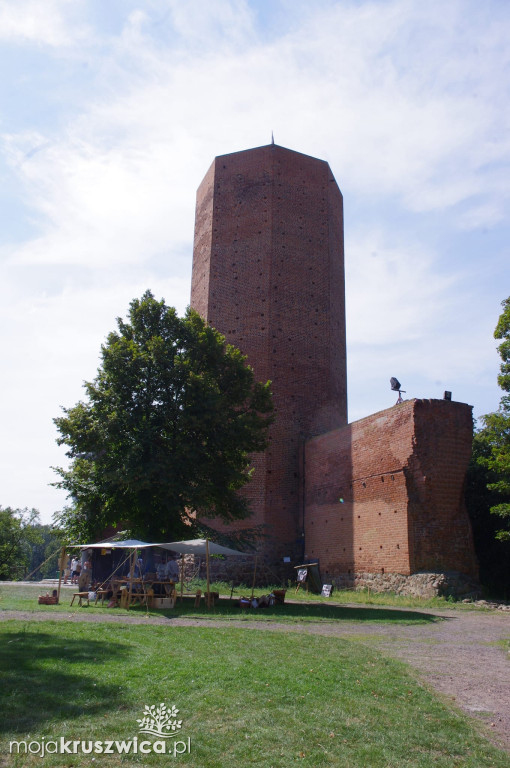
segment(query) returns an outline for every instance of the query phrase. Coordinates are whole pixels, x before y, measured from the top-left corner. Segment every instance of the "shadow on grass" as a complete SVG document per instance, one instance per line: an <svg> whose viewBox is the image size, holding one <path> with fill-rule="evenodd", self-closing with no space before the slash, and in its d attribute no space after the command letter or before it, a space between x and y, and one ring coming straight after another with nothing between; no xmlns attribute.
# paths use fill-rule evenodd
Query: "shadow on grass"
<svg viewBox="0 0 510 768"><path fill-rule="evenodd" d="M194 601L185 598L182 604L178 601L173 611L152 612L171 618L207 618L214 619L229 618L227 619L280 620L295 622L304 621L351 621L367 623L375 623L424 624L433 623L443 619L443 617L410 609L406 610L381 607L374 608L363 606L356 607L335 605L286 603L282 605L257 609L240 609L237 601L220 600L214 607L208 610L202 604L199 609L194 607Z"/></svg>
<svg viewBox="0 0 510 768"><path fill-rule="evenodd" d="M128 655L129 648L121 644L88 639L86 643L80 638L59 637L43 631L0 632L0 677L2 681L0 692L0 708L2 712L0 723L0 732L25 732L38 729L45 722L56 719L69 719L84 714L88 716L111 711L119 692L118 685L101 683L101 672L110 659L118 660Z"/></svg>

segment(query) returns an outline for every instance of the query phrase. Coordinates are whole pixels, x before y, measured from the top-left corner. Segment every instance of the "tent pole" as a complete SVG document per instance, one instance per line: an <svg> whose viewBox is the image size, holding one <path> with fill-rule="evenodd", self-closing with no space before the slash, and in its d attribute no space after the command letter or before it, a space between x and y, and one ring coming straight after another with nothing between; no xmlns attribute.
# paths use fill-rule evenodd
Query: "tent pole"
<svg viewBox="0 0 510 768"><path fill-rule="evenodd" d="M254 572L253 576L252 589L251 598L255 597L254 596L255 581L256 577L257 565L258 554L256 554L255 557Z"/></svg>
<svg viewBox="0 0 510 768"><path fill-rule="evenodd" d="M206 538L206 567L207 589L207 598L206 603L208 610L210 607L210 579L209 556L209 540L210 539Z"/></svg>
<svg viewBox="0 0 510 768"><path fill-rule="evenodd" d="M66 548L64 545L61 550L60 560L59 565L59 579L57 593L57 605L60 601L60 595L62 578L62 574L65 566L65 562Z"/></svg>
<svg viewBox="0 0 510 768"><path fill-rule="evenodd" d="M180 599L182 605L183 599L183 585L184 565L184 553L181 553L181 578Z"/></svg>
<svg viewBox="0 0 510 768"><path fill-rule="evenodd" d="M132 592L134 573L136 553L138 550L134 549L131 563L130 572L130 580L129 587L128 602L127 609L129 610L131 604Z"/></svg>

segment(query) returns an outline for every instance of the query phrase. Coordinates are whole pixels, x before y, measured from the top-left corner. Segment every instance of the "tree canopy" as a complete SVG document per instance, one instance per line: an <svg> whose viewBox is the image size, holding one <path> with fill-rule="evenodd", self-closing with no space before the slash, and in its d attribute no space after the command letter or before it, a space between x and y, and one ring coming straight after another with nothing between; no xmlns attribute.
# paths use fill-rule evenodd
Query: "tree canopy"
<svg viewBox="0 0 510 768"><path fill-rule="evenodd" d="M57 442L68 446L69 468L56 468L61 480L54 484L68 492L73 505L60 514L59 520L72 536L95 537L106 527L124 523L133 535L152 540L177 538L190 533L190 514L232 520L245 518L250 513L245 497L237 492L251 477L249 454L266 448L267 430L273 418L270 383L258 383L244 356L190 308L183 319L150 292L131 302L128 321L117 318L118 330L110 333L101 349L101 363L95 380L84 384L87 397L54 420L60 435Z"/></svg>
<svg viewBox="0 0 510 768"><path fill-rule="evenodd" d="M510 540L505 541L496 537L501 527L501 518L490 512L501 500L500 495L490 488L498 477L486 467L491 454L491 447L486 435L481 430L474 433L472 457L468 470L466 481L466 505L471 521L476 552L480 568L480 580L492 596L506 599L510 594Z"/></svg>
<svg viewBox="0 0 510 768"><path fill-rule="evenodd" d="M481 420L483 427L476 437L479 453L478 462L488 470L488 489L495 493L499 501L491 507L491 512L502 519L503 526L496 534L499 539L510 541L510 297L502 302L503 311L500 316L494 334L495 338L502 341L497 348L502 361L498 378L498 383L505 393L502 397L498 411L484 416Z"/></svg>
<svg viewBox="0 0 510 768"><path fill-rule="evenodd" d="M25 574L33 559L33 548L44 540L39 529L39 512L34 509L14 509L10 507L0 507L0 580L8 580L21 578Z"/></svg>

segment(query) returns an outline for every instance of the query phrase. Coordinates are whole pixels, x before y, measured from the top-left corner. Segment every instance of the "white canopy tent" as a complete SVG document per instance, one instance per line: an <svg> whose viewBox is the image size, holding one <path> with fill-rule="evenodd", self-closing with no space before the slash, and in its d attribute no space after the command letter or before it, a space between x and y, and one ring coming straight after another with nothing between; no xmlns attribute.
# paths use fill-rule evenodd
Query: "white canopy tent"
<svg viewBox="0 0 510 768"><path fill-rule="evenodd" d="M114 541L108 540L91 544L77 545L80 549L139 549L153 547L157 547L183 554L205 555L209 550L209 554L220 555L226 556L231 555L237 556L249 554L220 545L208 539L199 539L159 543L150 543L134 539L119 541Z"/></svg>
<svg viewBox="0 0 510 768"><path fill-rule="evenodd" d="M206 555L207 597L207 605L210 606L210 555L237 556L250 555L254 553L246 553L220 545L207 539L199 539L159 543L149 543L134 539L115 541L108 540L92 544L76 545L82 549L133 549L133 555L131 561L131 584L135 564L136 550L151 547L157 547L181 554L181 600L183 587L183 554Z"/></svg>
<svg viewBox="0 0 510 768"><path fill-rule="evenodd" d="M134 539L127 539L129 540L115 541L108 540L92 544L76 545L81 549L133 549L146 548L159 545L149 543Z"/></svg>
<svg viewBox="0 0 510 768"><path fill-rule="evenodd" d="M215 543L207 539L196 539L194 540L189 540L166 543L157 545L163 548L181 553L181 601L182 599L183 582L182 575L184 554L189 554L198 555L205 554L206 558L207 599L207 606L210 607L210 555L222 555L227 556L231 555L238 556L252 553L244 553Z"/></svg>
<svg viewBox="0 0 510 768"><path fill-rule="evenodd" d="M154 545L159 547L177 552L180 554L192 554L199 555L207 553L217 555L232 555L237 556L249 554L220 545L208 539L196 539L192 540L188 540L172 542Z"/></svg>

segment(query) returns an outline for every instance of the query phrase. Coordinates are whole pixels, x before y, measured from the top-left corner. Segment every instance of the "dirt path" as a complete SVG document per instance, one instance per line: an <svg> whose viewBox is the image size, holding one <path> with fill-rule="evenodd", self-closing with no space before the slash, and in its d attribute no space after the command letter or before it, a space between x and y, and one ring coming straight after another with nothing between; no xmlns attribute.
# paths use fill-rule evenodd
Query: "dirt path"
<svg viewBox="0 0 510 768"><path fill-rule="evenodd" d="M248 629L307 633L346 638L353 637L375 649L409 663L426 683L451 699L463 710L483 722L492 741L510 752L510 657L502 641L510 639L510 613L470 611L444 611L438 612L421 610L439 616L444 620L428 624L414 625L368 624L347 621L327 623L276 623L254 619L236 620L193 619L135 616L105 615L61 612L49 615L41 612L0 611L0 619L59 620L165 625L170 626L232 626Z"/></svg>

